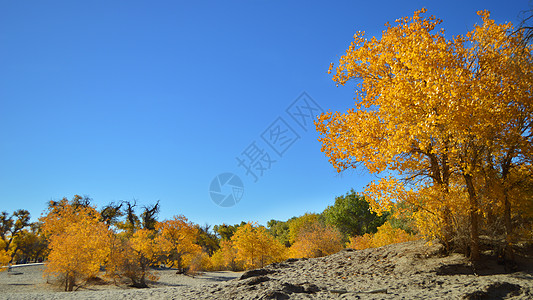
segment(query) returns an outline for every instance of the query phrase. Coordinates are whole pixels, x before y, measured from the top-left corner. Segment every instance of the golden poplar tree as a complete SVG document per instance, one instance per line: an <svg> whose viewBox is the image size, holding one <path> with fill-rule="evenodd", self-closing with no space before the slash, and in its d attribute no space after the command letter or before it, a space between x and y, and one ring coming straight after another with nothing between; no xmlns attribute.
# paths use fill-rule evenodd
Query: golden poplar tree
<svg viewBox="0 0 533 300"><path fill-rule="evenodd" d="M79 206L71 205L65 198L59 203L50 207L47 215L41 218L43 225L42 230L48 237L50 242L49 247L50 251L46 265L46 269L44 274L49 274L60 278L64 283L65 287L65 291L72 291L75 286L83 280L96 276L109 253L108 240L109 242L110 232L105 224L100 221L100 216L96 209L90 206Z"/></svg>
<svg viewBox="0 0 533 300"><path fill-rule="evenodd" d="M184 215L177 215L173 219L162 222L158 222L156 225L156 229L159 233L156 239L156 241L166 259L166 263L171 266L175 265L178 269L178 272L182 272L184 267L184 259L190 260L191 257L200 254L202 250L200 246L195 243L198 235L198 230Z"/></svg>
<svg viewBox="0 0 533 300"><path fill-rule="evenodd" d="M110 253L106 262L106 275L115 281L124 277L129 279L134 287L143 288L148 287L148 280L157 281L159 277L150 269L153 265L157 264L161 255L161 250L156 241L157 232L155 230L143 229L137 229L135 232L124 235L113 235L109 242Z"/></svg>
<svg viewBox="0 0 533 300"><path fill-rule="evenodd" d="M248 223L239 227L233 236L231 240L237 251L237 260L244 264L247 269L261 268L268 264L281 261L286 258L286 248L277 240L273 236L269 234L266 228L262 226L253 225Z"/></svg>
<svg viewBox="0 0 533 300"><path fill-rule="evenodd" d="M292 257L320 257L336 253L343 248L342 237L341 233L334 227L321 224L317 219L311 222L306 222L305 227L300 228L293 244L290 249L290 253Z"/></svg>
<svg viewBox="0 0 533 300"><path fill-rule="evenodd" d="M214 269L219 270L226 270L237 271L243 269L243 265L238 261L237 256L237 250L234 246L232 240L221 240L220 243L220 248L212 255L211 260L211 264Z"/></svg>
<svg viewBox="0 0 533 300"><path fill-rule="evenodd" d="M477 13L482 17L482 23L466 34L447 39L443 29L437 30L442 21L434 17L422 18L426 10L422 9L410 17L398 19L395 26L387 24L380 38L366 39L364 32L357 32L345 55L341 57L332 80L344 86L349 80L357 79L356 108L345 113L329 112L320 116L316 124L321 137L322 149L338 172L363 165L372 173L393 175L370 185L365 193L376 211L386 210L400 200L416 208L415 217L422 232L449 243L457 232L468 228L471 258L479 258L479 235L483 225L482 219L490 202L499 202L504 211L494 213L506 218L508 236L512 230L509 220L521 199L492 199L483 184L489 171L500 174L488 177L493 179L499 176L504 195L510 196L510 173L525 169L524 179L531 173L531 134L532 99L531 95L532 71L531 47L519 48L521 37L520 32L510 35L513 26L509 23L496 24L486 11Z"/></svg>
<svg viewBox="0 0 533 300"><path fill-rule="evenodd" d="M154 281L158 279L156 275L152 273L150 267L157 262L161 253L161 249L156 240L157 231L146 229L138 229L128 241L123 252L124 258L123 271L125 276L131 279L134 286L143 288L148 287L146 279Z"/></svg>

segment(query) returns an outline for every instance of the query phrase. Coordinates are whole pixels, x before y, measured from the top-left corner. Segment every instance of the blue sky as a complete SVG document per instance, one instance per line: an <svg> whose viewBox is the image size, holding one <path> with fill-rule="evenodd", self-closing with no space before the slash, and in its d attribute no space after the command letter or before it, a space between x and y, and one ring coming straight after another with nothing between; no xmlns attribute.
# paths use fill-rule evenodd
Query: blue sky
<svg viewBox="0 0 533 300"><path fill-rule="evenodd" d="M423 7L442 19L448 35L463 34L479 21L476 10L489 9L495 21L519 23L519 12L530 8L528 1L295 1L250 0L236 1L0 1L0 210L28 209L36 219L49 201L80 194L90 196L99 207L112 201L136 199L141 206L161 201L161 220L182 213L193 222L214 224L256 221L264 224L271 219L283 220L309 212L320 212L352 188L359 192L374 177L359 169L337 174L322 152L313 126L299 126L285 110L304 92L324 110L344 111L353 106L354 86L336 87L326 69L345 52L356 30L364 30L370 36L381 34L385 24ZM231 207L219 207L212 201L209 193L211 181L225 171L236 175L243 181L244 193L239 203ZM251 145L257 146L270 165L263 159L263 174L257 180L237 162ZM286 150L280 156L261 138L281 124L290 126L292 134L276 142Z"/></svg>

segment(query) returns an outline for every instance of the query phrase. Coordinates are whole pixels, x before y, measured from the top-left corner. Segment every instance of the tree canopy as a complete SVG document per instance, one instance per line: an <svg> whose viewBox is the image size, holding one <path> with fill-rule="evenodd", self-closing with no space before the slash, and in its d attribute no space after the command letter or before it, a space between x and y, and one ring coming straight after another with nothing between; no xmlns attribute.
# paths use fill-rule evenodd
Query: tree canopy
<svg viewBox="0 0 533 300"><path fill-rule="evenodd" d="M482 22L464 35L446 38L444 29L438 29L442 21L433 16L423 18L426 9L415 12L413 16L398 19L395 26L387 24L381 38L366 39L364 32L357 32L345 55L341 57L332 79L339 85L345 85L351 80L356 80L356 107L344 113L330 112L321 115L316 123L323 151L337 171L364 166L369 172L379 174L393 174L370 184L365 193L376 212L389 210L398 202L408 203L415 208L414 215L422 232L429 236L439 237L448 245L461 237L456 233L465 231L469 233L468 249L473 259L479 258L479 236L481 231L490 232L491 225L479 217L490 214L494 219L505 220L506 235L510 241L513 229L512 221L527 210L518 208L531 205L524 194L531 183L532 139L532 91L533 67L530 45L517 52L522 39L521 32L513 32L511 23L495 24L486 10L478 12Z"/></svg>

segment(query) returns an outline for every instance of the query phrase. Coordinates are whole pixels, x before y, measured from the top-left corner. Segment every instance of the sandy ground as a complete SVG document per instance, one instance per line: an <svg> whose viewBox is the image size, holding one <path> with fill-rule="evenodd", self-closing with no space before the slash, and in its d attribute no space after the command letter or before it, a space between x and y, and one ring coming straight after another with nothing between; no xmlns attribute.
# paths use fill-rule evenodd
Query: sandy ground
<svg viewBox="0 0 533 300"><path fill-rule="evenodd" d="M228 281L234 279L239 278L244 272L232 272L228 271L210 272L205 272L194 277L186 275L178 275L175 270L154 270L154 272L160 279L156 282L150 282L150 289L135 289L123 284L116 285L111 282L104 284L94 284L83 287L74 292L64 292L62 287L52 284L55 279L51 278L43 277L43 271L45 267L41 266L34 266L15 268L10 272L0 272L0 299L70 299L74 298L79 299L130 299L134 298L141 299L171 299L181 299L170 295L184 293L197 288L200 292L207 286L221 286Z"/></svg>
<svg viewBox="0 0 533 300"><path fill-rule="evenodd" d="M160 281L148 289L135 289L124 286L118 287L114 285L96 285L74 292L63 292L58 288L46 283L46 278L42 277L43 266L16 269L24 274L10 275L6 272L0 273L0 298L5 299L188 299L533 299L533 269L530 260L520 260L516 271L512 273L505 272L504 267L491 260L474 266L461 255L440 256L439 246L426 247L423 241L417 241L372 249L353 251L348 249L327 257L312 259L293 259L244 273L222 272L208 272L194 278L183 275L177 275L171 270L159 270Z"/></svg>

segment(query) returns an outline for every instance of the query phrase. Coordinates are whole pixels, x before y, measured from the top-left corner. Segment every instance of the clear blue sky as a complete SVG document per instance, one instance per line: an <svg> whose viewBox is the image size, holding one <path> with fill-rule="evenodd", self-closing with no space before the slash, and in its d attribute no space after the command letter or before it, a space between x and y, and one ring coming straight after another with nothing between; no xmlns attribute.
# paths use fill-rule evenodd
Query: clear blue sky
<svg viewBox="0 0 533 300"><path fill-rule="evenodd" d="M448 35L465 33L479 20L476 10L489 9L496 21L518 23L520 12L530 8L528 1L276 1L271 0L215 1L2 1L0 6L0 210L28 209L35 219L46 208L46 202L77 194L90 196L98 206L114 201L137 199L139 205L161 202L161 220L180 213L199 224L238 223L242 220L264 223L271 219L285 219L308 212L320 212L337 197L353 189L360 191L373 177L360 170L337 174L322 153L313 126L299 127L285 110L304 90L325 110L345 110L353 106L353 86L336 87L327 71L330 62L337 62L349 45L355 32L362 29L369 35L380 35L385 24L423 7L443 20ZM235 173L244 182L244 195L237 205L227 208L217 206L211 200L209 190L212 179L223 171ZM275 161L256 182L236 160L254 142ZM283 146L291 145L281 156L263 143L262 135L279 116L300 138L291 144L288 136Z"/></svg>

